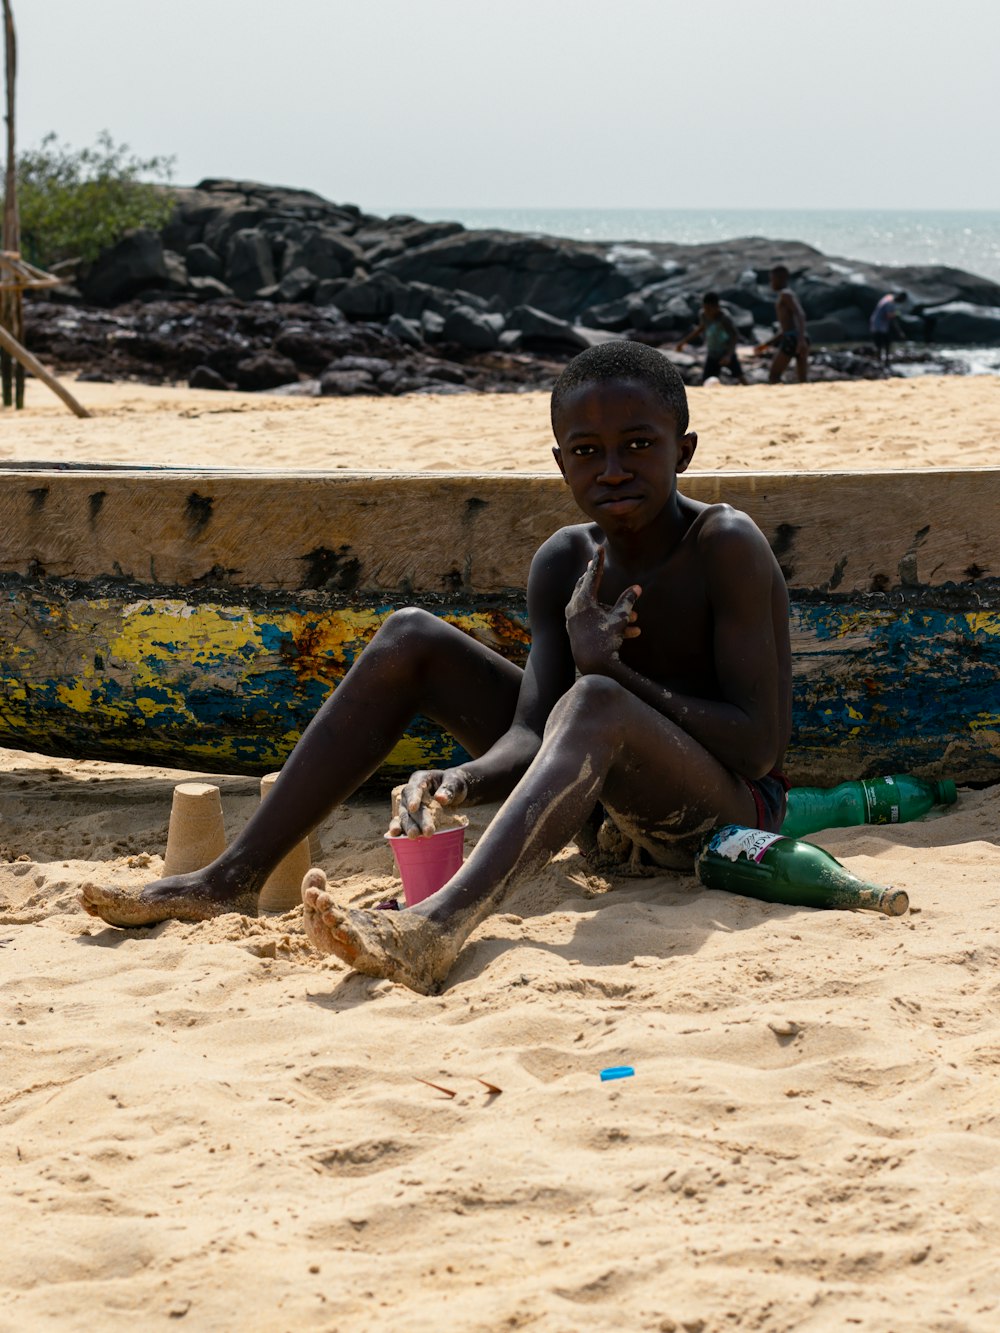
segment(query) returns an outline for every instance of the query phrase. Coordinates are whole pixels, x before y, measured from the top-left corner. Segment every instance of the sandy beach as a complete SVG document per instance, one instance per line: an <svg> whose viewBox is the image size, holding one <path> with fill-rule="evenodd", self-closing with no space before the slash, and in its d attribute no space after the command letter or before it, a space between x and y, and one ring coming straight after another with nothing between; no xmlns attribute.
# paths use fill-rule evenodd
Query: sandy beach
<svg viewBox="0 0 1000 1333"><path fill-rule="evenodd" d="M814 838L859 876L908 890L912 912L897 919L773 906L701 888L693 877L603 878L570 846L474 934L441 995L428 998L356 975L309 949L299 913L119 932L82 914L75 896L87 878L138 886L160 873L173 785L192 774L0 750L0 946L3 1037L0 1091L0 1175L7 1227L0 1258L0 1329L399 1330L749 1330L994 1331L1000 1322L1000 1024L994 915L1000 903L1000 787L961 790L957 807L905 826L830 831ZM26 413L0 412L0 458L284 469L538 471L553 468L545 394L316 400L98 384L71 385L95 415L80 421L32 382ZM1000 378L986 376L690 390L697 471L769 471L997 466ZM321 826L322 865L340 902L366 905L397 891L382 800L356 799ZM257 778L216 777L231 834L257 803ZM630 1064L635 1077L602 1084L601 1068ZM472 842L493 810L469 810Z"/></svg>

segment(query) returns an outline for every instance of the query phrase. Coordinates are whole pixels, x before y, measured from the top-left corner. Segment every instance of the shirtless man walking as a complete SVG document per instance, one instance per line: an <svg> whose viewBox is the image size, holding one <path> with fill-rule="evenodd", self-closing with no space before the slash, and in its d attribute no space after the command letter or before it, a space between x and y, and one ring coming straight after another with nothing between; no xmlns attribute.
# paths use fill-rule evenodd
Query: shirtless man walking
<svg viewBox="0 0 1000 1333"><path fill-rule="evenodd" d="M586 521L557 531L535 553L527 585L532 648L524 671L423 610L403 610L388 619L305 731L274 787L235 842L205 870L151 884L138 898L94 885L84 886L83 906L113 924L137 925L173 917L196 920L251 906L271 867L378 767L415 713L446 727L475 758L452 769L415 772L403 791L399 819L407 837L431 832L430 801L451 808L507 798L460 870L439 892L399 912L341 908L320 870L310 870L303 884L305 927L313 944L367 975L388 977L426 994L442 985L470 932L503 902L514 883L540 868L593 818L598 805L652 863L687 871L707 830L726 821L777 831L784 817L785 785L778 772L790 731L790 661L787 589L767 541L748 516L724 504L704 504L681 495L676 483L695 453L683 381L660 353L640 343L612 342L586 351L569 364L554 387L551 406L557 464Z"/></svg>
<svg viewBox="0 0 1000 1333"><path fill-rule="evenodd" d="M776 315L780 330L774 337L758 345L754 350L761 353L773 347L777 349L771 363L768 381L773 384L780 382L785 371L794 358L798 382L806 382L808 374L808 362L809 342L805 326L805 315L801 304L789 285L789 270L783 265L777 265L770 270L770 286L776 293Z"/></svg>

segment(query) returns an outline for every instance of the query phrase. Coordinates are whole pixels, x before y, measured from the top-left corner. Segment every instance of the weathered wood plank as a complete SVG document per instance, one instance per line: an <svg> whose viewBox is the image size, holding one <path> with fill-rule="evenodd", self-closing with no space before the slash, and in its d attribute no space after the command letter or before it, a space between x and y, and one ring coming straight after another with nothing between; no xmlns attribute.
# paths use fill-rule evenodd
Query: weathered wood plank
<svg viewBox="0 0 1000 1333"><path fill-rule="evenodd" d="M282 474L119 470L0 472L0 530L7 535L0 553L0 571L89 580L107 574L170 587L214 583L263 589L402 590L443 593L487 593L522 587L533 551L555 528L581 518L559 476L422 474ZM1000 574L994 527L1000 472L994 470L819 474L703 474L684 477L686 493L706 501L726 500L749 513L767 535L792 587L848 592L962 583Z"/></svg>

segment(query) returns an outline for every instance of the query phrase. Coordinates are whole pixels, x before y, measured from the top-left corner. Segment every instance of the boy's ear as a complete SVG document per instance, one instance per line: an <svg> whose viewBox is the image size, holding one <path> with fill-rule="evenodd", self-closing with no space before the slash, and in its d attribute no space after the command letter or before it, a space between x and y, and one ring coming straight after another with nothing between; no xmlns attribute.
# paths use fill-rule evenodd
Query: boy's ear
<svg viewBox="0 0 1000 1333"><path fill-rule="evenodd" d="M552 454L565 482L566 478L565 466L561 452L561 450L558 445L552 447Z"/></svg>
<svg viewBox="0 0 1000 1333"><path fill-rule="evenodd" d="M686 471L697 448L698 437L696 432L689 432L678 441L678 458L676 470L678 474Z"/></svg>

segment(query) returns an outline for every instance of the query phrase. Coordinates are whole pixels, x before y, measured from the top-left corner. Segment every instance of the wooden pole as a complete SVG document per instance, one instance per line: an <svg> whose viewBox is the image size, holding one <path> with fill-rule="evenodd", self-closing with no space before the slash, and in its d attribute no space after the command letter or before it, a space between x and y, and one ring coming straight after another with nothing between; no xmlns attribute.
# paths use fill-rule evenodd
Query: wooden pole
<svg viewBox="0 0 1000 1333"><path fill-rule="evenodd" d="M19 221L16 188L15 105L16 59L16 37L10 0L3 0L6 98L6 165L3 226L4 249L18 253L20 248ZM21 363L14 360L5 352L0 358L0 374L4 406L11 406L12 400L17 408L24 408L24 370ZM23 336L23 296L21 290L4 292L0 312L0 323L7 328L19 344Z"/></svg>
<svg viewBox="0 0 1000 1333"><path fill-rule="evenodd" d="M60 382L5 328L0 325L0 347L48 387L80 418L86 418L91 415Z"/></svg>

